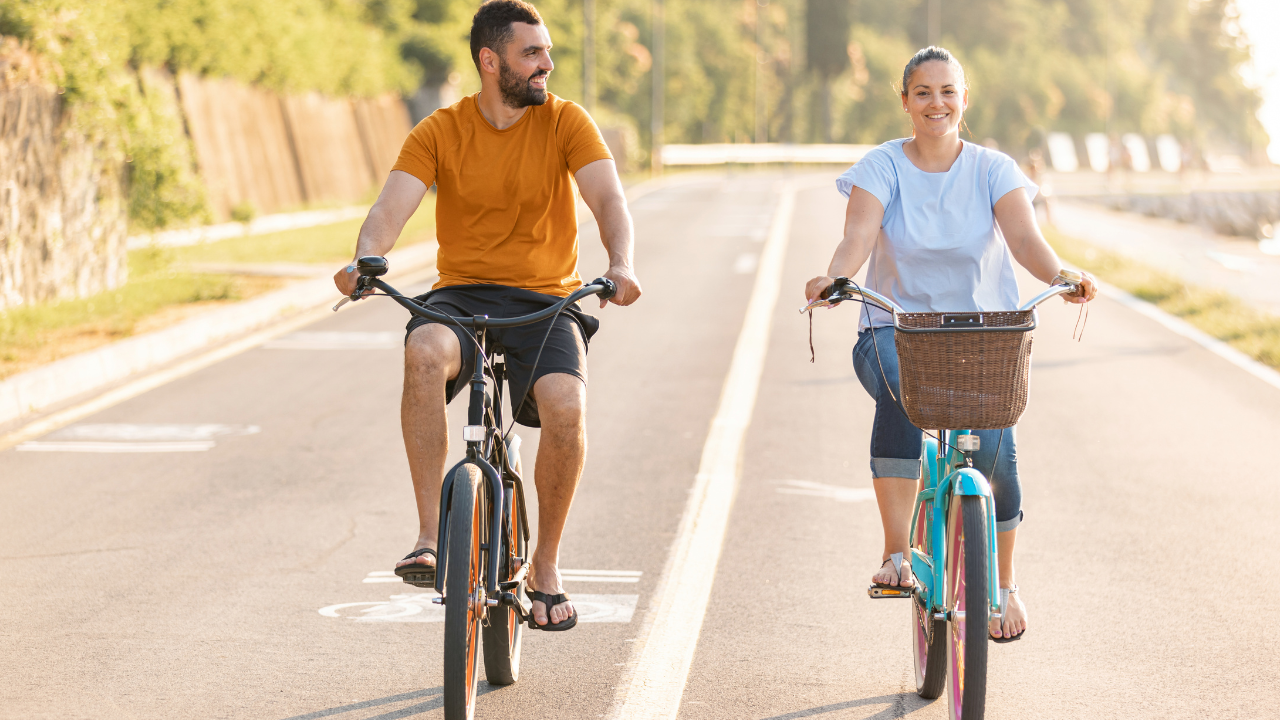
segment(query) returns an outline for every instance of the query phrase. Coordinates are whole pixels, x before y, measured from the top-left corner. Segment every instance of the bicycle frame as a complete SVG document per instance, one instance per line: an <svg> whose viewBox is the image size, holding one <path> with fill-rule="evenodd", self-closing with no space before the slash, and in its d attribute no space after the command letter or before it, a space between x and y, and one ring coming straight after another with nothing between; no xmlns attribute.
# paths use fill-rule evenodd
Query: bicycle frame
<svg viewBox="0 0 1280 720"><path fill-rule="evenodd" d="M943 431L939 433L945 450L939 450L938 440L925 438L926 458L922 468L921 490L917 493L909 537L915 538L922 504L932 502L929 524L931 554L926 554L918 547L911 547L913 572L919 587L916 599L933 613L945 611L944 574L946 563L946 521L952 502L962 496L982 497L986 509L988 538L991 555L989 566L990 606L994 617L999 615L999 583L996 544L994 500L989 482L981 472L969 466L965 455L955 449L949 439L950 434L964 434L969 431ZM928 568L924 573L918 568Z"/></svg>
<svg viewBox="0 0 1280 720"><path fill-rule="evenodd" d="M914 544L923 503L933 502L928 520L930 555L914 545L911 549L912 565L917 584L914 600L923 604L934 618L946 609L945 584L947 518L953 502L961 496L981 497L986 511L989 557L989 604L992 617L1000 617L999 592L999 575L994 500L989 481L981 472L973 468L965 455L956 449L950 441L952 434L967 434L968 430L939 430L939 437L925 439L921 486L915 502L909 536ZM801 313L819 307L833 307L847 300L854 300L879 307L894 316L894 327L900 331L897 315L906 311L887 297L856 285L846 278L837 278L824 298L808 303ZM1032 311L1030 325L1007 329L1011 331L1025 331L1035 327L1038 322L1037 306L1052 298L1076 290L1076 285L1055 284L1020 307L1019 311ZM997 332L1006 328L988 328Z"/></svg>
<svg viewBox="0 0 1280 720"><path fill-rule="evenodd" d="M487 543L481 548L488 550L486 581L486 592L490 595L497 595L498 585L499 542L505 523L505 509L510 506L505 497L507 485L523 499L524 493L521 479L510 466L510 460L500 432L501 426L502 377L494 377L495 390L492 402L488 409L493 412L494 421L491 427L485 424L486 400L486 358L484 348L488 317L477 316L470 319L475 335L474 370L469 384L468 427L484 428L484 437L476 439L467 438L466 456L447 471L441 485L440 516L437 547L444 548L446 544L453 477L458 468L469 463L476 465L489 483L491 502L490 530ZM438 553L435 590L443 595L447 553ZM488 449L501 460L502 469L501 473L487 461ZM529 533L526 516L521 515L521 530L527 542ZM511 479L509 483L503 483L503 476Z"/></svg>

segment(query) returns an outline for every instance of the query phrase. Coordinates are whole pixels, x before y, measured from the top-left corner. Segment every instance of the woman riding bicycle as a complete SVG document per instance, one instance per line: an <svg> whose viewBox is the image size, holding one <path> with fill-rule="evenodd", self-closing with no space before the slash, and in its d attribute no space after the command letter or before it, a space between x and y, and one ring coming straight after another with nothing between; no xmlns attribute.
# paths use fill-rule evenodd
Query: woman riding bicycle
<svg viewBox="0 0 1280 720"><path fill-rule="evenodd" d="M959 132L969 97L963 69L947 50L933 46L916 52L904 69L900 100L913 125L913 137L883 143L837 179L837 189L848 198L844 235L825 275L808 281L805 294L812 303L839 277L854 277L869 260L865 285L911 312L1014 310L1020 298L1011 259L1040 280L1051 284L1064 268L1037 226L1032 201L1038 190L1009 156L960 139ZM912 425L896 401L900 397L893 323L889 313L866 305L852 357L856 374L876 404L871 440L871 470L884 530L883 562L871 580L881 587L913 587L908 534L921 470L922 430ZM1002 618L992 620L989 630L993 640L1017 640L1027 627L1027 611L1018 596L1012 560L1017 527L1023 519L1014 427L1004 431L978 431L981 449L974 455L975 466L990 477L995 503ZM1089 302L1096 293L1094 280L1086 275L1079 291L1065 298L1074 303Z"/></svg>

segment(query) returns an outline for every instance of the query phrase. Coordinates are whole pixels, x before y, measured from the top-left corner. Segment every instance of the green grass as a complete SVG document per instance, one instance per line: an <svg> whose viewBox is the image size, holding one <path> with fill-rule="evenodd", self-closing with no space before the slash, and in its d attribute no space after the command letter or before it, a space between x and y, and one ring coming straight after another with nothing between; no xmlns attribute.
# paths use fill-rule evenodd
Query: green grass
<svg viewBox="0 0 1280 720"><path fill-rule="evenodd" d="M174 260L186 263L341 263L349 261L353 256L357 237L363 218L326 225L254 236L234 238L211 243L174 248ZM428 240L434 237L434 194L428 193L419 208L406 225L396 246L402 247Z"/></svg>
<svg viewBox="0 0 1280 720"><path fill-rule="evenodd" d="M1155 269L1116 253L1092 246L1086 242L1064 235L1051 228L1045 228L1045 237L1063 259L1136 296L1151 303L1268 366L1280 369L1280 317L1256 309L1229 293L1188 284L1176 276Z"/></svg>
<svg viewBox="0 0 1280 720"><path fill-rule="evenodd" d="M64 357L181 320L194 311L210 305L246 299L282 286L282 279L241 275L208 274L183 271L191 263L332 263L335 268L351 259L362 218L324 226L239 238L180 248L149 248L128 252L129 280L123 287L82 299L18 307L0 312L0 379ZM402 234L397 247L430 240L434 235L434 195L429 194Z"/></svg>

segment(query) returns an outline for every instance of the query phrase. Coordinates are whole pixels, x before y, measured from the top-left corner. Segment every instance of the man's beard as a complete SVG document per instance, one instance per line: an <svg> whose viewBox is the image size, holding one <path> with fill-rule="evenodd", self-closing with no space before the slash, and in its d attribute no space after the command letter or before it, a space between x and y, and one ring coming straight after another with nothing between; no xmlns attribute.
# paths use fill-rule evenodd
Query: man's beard
<svg viewBox="0 0 1280 720"><path fill-rule="evenodd" d="M547 76L546 72L541 70L528 77L520 77L503 59L499 58L499 88L504 104L517 109L533 105L539 106L545 104L548 98L546 90L532 86L530 82L533 78Z"/></svg>

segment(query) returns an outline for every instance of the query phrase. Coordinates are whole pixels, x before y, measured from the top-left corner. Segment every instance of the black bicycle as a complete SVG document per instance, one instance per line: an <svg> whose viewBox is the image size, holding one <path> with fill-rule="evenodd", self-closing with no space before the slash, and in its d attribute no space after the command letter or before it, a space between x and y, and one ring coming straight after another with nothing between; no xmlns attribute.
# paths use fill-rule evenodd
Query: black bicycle
<svg viewBox="0 0 1280 720"><path fill-rule="evenodd" d="M520 437L502 430L502 397L506 380L505 363L496 352L486 351L485 334L488 328L507 328L551 321L570 305L595 294L606 300L616 293L615 284L604 278L596 279L555 304L533 314L513 318L455 317L439 312L399 293L380 279L389 269L384 257L366 256L356 262L360 277L350 300L385 294L416 315L436 322L470 328L475 358L464 437L467 444L466 457L451 468L443 478L434 589L442 595L433 601L445 606L444 667L444 708L446 720L469 720L474 716L479 648L482 640L486 679L493 685L507 685L518 681L523 623L532 622L532 605L526 594L529 531L519 452Z"/></svg>

